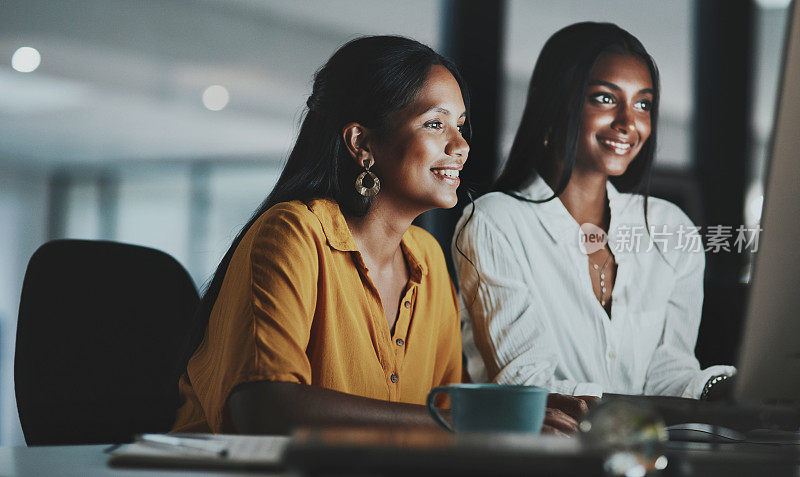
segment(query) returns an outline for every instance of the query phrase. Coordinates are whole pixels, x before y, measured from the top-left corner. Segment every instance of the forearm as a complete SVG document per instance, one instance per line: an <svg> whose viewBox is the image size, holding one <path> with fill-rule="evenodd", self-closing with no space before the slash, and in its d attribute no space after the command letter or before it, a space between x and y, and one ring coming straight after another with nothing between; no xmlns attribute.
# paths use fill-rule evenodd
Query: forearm
<svg viewBox="0 0 800 477"><path fill-rule="evenodd" d="M261 381L241 385L234 389L228 401L228 407L234 426L239 433L248 434L288 434L295 428L304 426L369 425L437 427L429 415L425 406L413 404L398 403L362 397L314 386L292 383Z"/></svg>

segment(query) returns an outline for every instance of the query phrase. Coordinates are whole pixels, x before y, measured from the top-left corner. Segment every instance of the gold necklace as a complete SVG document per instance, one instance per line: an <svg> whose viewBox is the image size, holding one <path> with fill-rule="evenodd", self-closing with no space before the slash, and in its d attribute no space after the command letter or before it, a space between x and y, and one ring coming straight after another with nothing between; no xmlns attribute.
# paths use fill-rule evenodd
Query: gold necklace
<svg viewBox="0 0 800 477"><path fill-rule="evenodd" d="M610 261L612 255L609 251L609 254L605 262L601 268L596 264L592 264L594 270L599 271L599 275L601 291L600 302L601 302L601 306L605 307L606 303L606 299L605 295L606 291L605 282L605 275L604 271Z"/></svg>

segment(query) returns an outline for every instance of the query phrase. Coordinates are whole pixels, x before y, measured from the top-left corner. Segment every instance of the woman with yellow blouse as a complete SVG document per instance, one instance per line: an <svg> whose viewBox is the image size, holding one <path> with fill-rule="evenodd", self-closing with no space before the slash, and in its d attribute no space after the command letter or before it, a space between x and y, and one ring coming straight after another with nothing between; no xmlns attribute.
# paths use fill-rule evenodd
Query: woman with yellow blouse
<svg viewBox="0 0 800 477"><path fill-rule="evenodd" d="M468 156L468 98L465 86L454 64L418 42L399 36L362 37L342 46L316 74L299 135L276 186L232 244L203 296L190 346L192 356L179 384L182 401L173 432L286 433L297 425L361 424L433 425L423 404L431 387L462 381L461 333L457 300L440 247L431 235L411 223L420 213L433 208L455 206L459 174ZM574 419L555 411L547 425L568 430L574 427Z"/></svg>

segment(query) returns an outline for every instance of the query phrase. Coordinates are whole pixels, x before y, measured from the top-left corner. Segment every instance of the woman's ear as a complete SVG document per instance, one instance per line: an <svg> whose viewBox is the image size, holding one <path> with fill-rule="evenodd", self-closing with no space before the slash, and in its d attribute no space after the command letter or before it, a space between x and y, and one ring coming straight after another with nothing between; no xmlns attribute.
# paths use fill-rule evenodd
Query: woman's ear
<svg viewBox="0 0 800 477"><path fill-rule="evenodd" d="M368 141L368 131L364 127L357 123L349 123L342 129L343 140L348 151L351 156L362 168L366 166L366 161L371 160L371 156Z"/></svg>

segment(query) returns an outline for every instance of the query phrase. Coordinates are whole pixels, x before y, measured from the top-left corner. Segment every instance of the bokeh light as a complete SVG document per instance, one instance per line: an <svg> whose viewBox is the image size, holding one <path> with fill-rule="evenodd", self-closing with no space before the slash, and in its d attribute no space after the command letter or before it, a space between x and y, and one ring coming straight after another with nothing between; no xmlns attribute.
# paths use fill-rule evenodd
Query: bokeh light
<svg viewBox="0 0 800 477"><path fill-rule="evenodd" d="M224 86L218 85L212 85L205 89L202 96L203 103L206 108L212 111L218 111L224 109L228 103L230 98L228 90Z"/></svg>
<svg viewBox="0 0 800 477"><path fill-rule="evenodd" d="M31 72L37 69L41 62L41 55L37 49L30 47L21 47L14 52L11 60L12 68L17 71L25 73Z"/></svg>

